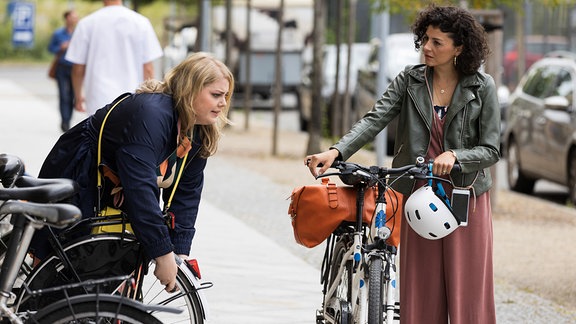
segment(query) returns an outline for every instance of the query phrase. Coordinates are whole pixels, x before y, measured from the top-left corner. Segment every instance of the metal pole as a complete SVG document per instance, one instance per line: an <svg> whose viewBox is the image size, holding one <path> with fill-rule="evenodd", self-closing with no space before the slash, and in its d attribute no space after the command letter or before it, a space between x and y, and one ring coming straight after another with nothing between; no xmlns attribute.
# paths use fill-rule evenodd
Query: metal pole
<svg viewBox="0 0 576 324"><path fill-rule="evenodd" d="M250 115L252 108L252 95L251 72L252 67L251 64L252 57L251 42L251 17L252 7L251 0L247 0L246 9L247 14L246 19L246 44L245 48L246 66L246 70L245 77L246 83L244 89L245 96L244 98L245 120L245 130L249 130L250 126Z"/></svg>
<svg viewBox="0 0 576 324"><path fill-rule="evenodd" d="M201 0L201 7L202 17L201 22L200 33L202 33L202 37L200 39L200 51L210 51L210 43L211 29L212 31L211 24L211 11L210 0Z"/></svg>
<svg viewBox="0 0 576 324"><path fill-rule="evenodd" d="M378 99L388 86L388 82L387 77L388 73L387 68L387 56L386 41L389 34L389 21L390 19L388 10L387 9L379 13L377 13L374 18L377 22L377 31L375 33L380 41L378 54L379 67L376 88L376 96ZM383 166L387 152L387 127L376 136L375 141L377 164Z"/></svg>

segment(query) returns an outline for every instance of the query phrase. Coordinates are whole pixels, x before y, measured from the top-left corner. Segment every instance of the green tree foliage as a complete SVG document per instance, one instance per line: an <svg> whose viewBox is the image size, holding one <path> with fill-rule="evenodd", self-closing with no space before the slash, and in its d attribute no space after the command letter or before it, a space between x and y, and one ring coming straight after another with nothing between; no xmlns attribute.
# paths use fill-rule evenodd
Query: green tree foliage
<svg viewBox="0 0 576 324"><path fill-rule="evenodd" d="M373 7L377 10L389 9L391 13L401 13L411 17L417 12L431 3L434 3L438 5L451 5L460 6L463 1L467 3L468 8L473 9L494 9L504 5L514 10L522 10L524 1L516 0L469 0L465 1L459 0L439 0L435 1L425 0L371 0ZM531 0L532 2L542 4L548 7L554 7L562 5L576 4L576 0Z"/></svg>
<svg viewBox="0 0 576 324"><path fill-rule="evenodd" d="M137 11L139 11L141 7L150 5L154 3L162 2L166 3L166 4L171 2L180 5L190 6L195 5L193 6L198 5L199 0L130 0L128 1L124 0L124 3L130 3L132 8ZM88 0L88 1L101 3L103 1L101 0ZM221 1L211 1L214 2L223 2Z"/></svg>

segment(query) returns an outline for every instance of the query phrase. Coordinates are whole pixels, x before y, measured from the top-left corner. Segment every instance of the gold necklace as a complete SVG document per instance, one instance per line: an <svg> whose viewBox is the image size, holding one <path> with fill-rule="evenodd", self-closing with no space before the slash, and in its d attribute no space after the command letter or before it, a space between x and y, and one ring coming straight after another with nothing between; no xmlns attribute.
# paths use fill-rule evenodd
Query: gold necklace
<svg viewBox="0 0 576 324"><path fill-rule="evenodd" d="M437 89L433 89L434 97L435 95L436 100L434 100L438 106L440 106L447 107L449 103L445 97L445 95L446 91L444 89L440 89L439 94Z"/></svg>
<svg viewBox="0 0 576 324"><path fill-rule="evenodd" d="M439 81L438 83L438 87L433 87L433 91L436 96L438 99L438 105L447 107L452 96L450 95L449 94L449 98L445 98L445 94L447 94L451 88L453 93L454 89L454 88L457 82L458 81L454 82L452 81L444 87L440 86ZM439 93L438 95L438 91L439 89Z"/></svg>
<svg viewBox="0 0 576 324"><path fill-rule="evenodd" d="M439 82L438 85L439 89L440 87L440 93L442 94L446 93L449 89L454 87L455 85L455 83L453 82L451 82L444 87L440 86Z"/></svg>

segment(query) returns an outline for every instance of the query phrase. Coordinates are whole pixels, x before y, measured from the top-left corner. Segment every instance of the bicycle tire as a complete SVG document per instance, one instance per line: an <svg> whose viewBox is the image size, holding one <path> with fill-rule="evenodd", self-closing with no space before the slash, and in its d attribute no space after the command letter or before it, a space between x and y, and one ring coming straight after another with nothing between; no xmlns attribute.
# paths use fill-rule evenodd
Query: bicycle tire
<svg viewBox="0 0 576 324"><path fill-rule="evenodd" d="M379 256L372 256L369 265L368 292L369 297L368 300L368 324L379 324L383 323L384 315L384 290L383 261Z"/></svg>
<svg viewBox="0 0 576 324"><path fill-rule="evenodd" d="M343 272L338 277L338 270L344 256L348 250L351 244L351 241L345 237L339 237L338 241L336 242L330 267L330 272L328 286L329 288L336 282L338 286L333 296L326 296L330 299L324 301L327 303L327 313L339 324L343 324L352 323L352 315L351 310L352 300L352 269L353 265L351 260L347 261Z"/></svg>
<svg viewBox="0 0 576 324"><path fill-rule="evenodd" d="M116 276L131 275L140 265L137 261L141 252L140 245L134 237L118 233L109 233L89 236L66 245L63 249L70 260L74 269L78 272L81 281ZM141 301L145 304L151 303L185 309L182 315L161 314L168 317L163 323L171 323L166 320L173 320L181 323L204 324L204 315L199 296L196 288L182 269L187 266L181 263L177 275L177 285L180 291L176 293L167 293L153 274L153 267L145 274L141 297ZM66 284L79 282L64 266L62 261L55 254L41 262L27 278L26 283L31 290L60 286ZM28 295L26 291L21 291L17 301L17 310L22 311L39 309L58 300L63 299L63 293L44 294L36 298ZM130 283L121 283L99 291L105 293L116 294ZM93 293L95 288L80 288L67 293L74 295ZM177 320L174 316L178 316Z"/></svg>
<svg viewBox="0 0 576 324"><path fill-rule="evenodd" d="M85 301L68 305L64 304L60 307L54 309L49 312L39 312L25 323L56 324L61 324L72 323L76 324L83 323L119 323L142 324L162 324L163 322L147 312L136 307L126 304L119 304L119 302L95 300Z"/></svg>

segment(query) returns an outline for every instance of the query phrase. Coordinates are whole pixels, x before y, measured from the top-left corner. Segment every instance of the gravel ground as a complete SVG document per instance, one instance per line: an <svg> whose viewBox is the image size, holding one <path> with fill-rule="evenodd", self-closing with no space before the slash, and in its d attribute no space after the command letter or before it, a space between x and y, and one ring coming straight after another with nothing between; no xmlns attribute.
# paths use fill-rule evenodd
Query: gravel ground
<svg viewBox="0 0 576 324"><path fill-rule="evenodd" d="M576 242L574 231L576 224L576 212L572 209L507 191L499 191L494 214L496 301L498 323L576 323L576 274L571 268L576 262L576 253L572 248ZM206 187L217 186L218 190L205 190L216 194L205 194L204 198L236 216L243 221L276 241L294 254L320 269L324 245L311 249L303 248L294 242L290 221L287 212L289 195L294 187L315 182L302 164L307 138L306 134L292 131L280 131L278 135L277 154L272 157L272 131L251 119L251 131L243 131L242 115L234 114L232 119L239 125L227 129L218 154L210 160L206 175ZM375 162L372 153L360 152L351 159L368 164Z"/></svg>

